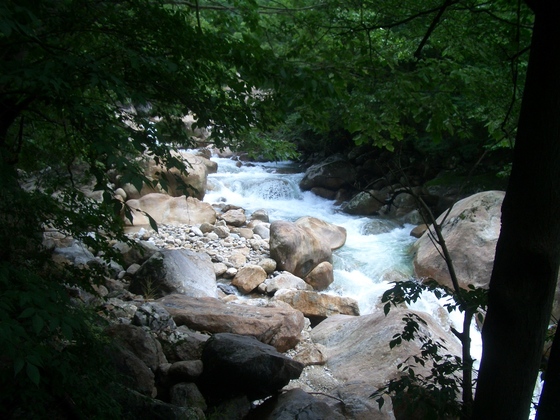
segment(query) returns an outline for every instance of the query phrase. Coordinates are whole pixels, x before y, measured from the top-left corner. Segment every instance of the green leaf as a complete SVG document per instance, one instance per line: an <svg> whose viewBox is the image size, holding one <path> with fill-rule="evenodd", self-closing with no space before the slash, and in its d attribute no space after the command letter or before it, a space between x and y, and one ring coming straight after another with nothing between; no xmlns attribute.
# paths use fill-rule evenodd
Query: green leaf
<svg viewBox="0 0 560 420"><path fill-rule="evenodd" d="M28 362L27 361L26 369L26 373L28 377L35 385L39 385L40 381L40 373L38 368L34 365Z"/></svg>
<svg viewBox="0 0 560 420"><path fill-rule="evenodd" d="M385 316L387 316L390 311L391 303L389 302L387 302L384 306L383 308Z"/></svg>
<svg viewBox="0 0 560 420"><path fill-rule="evenodd" d="M19 358L14 361L14 376L18 375L19 373L23 368L25 364L25 360L21 358Z"/></svg>
<svg viewBox="0 0 560 420"><path fill-rule="evenodd" d="M158 232L158 228L157 223L149 214L145 212L144 214L146 215L149 221L149 223L152 229L154 229L155 232Z"/></svg>
<svg viewBox="0 0 560 420"><path fill-rule="evenodd" d="M34 332L37 334L39 334L40 333L44 326L44 322L43 318L36 314L37 315L33 316L32 323Z"/></svg>

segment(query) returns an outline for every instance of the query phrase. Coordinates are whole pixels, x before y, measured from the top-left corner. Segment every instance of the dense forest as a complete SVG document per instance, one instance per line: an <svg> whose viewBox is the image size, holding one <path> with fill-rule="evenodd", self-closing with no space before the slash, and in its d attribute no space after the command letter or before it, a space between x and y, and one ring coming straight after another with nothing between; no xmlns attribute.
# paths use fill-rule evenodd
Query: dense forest
<svg viewBox="0 0 560 420"><path fill-rule="evenodd" d="M300 159L307 162L359 146L385 153L401 165L415 165L434 176L443 169L462 175L478 173L509 179L483 335L484 349L474 403L462 416L475 419L527 419L539 367L560 263L559 107L560 101L560 5L551 0L432 0L428 1L250 0L220 1L123 0L10 0L0 3L0 340L0 410L17 419L32 406L33 418L46 417L69 397L81 418L120 418L117 392L112 386L114 374L101 358L107 340L95 315L69 304L68 287L75 286L94 292L94 284L103 280L102 267L60 269L41 245L43 229L55 229L78 238L108 259L119 258L111 243L125 240L120 201L115 198L110 181L112 170L139 188L147 181L134 157L149 153L168 168L189 169L170 150L197 146L181 119L188 114L195 118L195 128L211 128L210 142L217 147L247 152L253 159ZM537 419L554 418L559 409L560 337L556 335ZM80 189L76 173L95 181L95 189L103 192L103 203L92 201Z"/></svg>

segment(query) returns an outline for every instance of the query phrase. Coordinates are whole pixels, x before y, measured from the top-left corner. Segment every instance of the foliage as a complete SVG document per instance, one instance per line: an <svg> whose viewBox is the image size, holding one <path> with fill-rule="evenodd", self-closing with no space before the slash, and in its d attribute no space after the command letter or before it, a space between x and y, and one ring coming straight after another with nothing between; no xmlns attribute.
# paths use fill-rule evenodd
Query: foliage
<svg viewBox="0 0 560 420"><path fill-rule="evenodd" d="M506 1L487 2L474 0L446 1L349 1L329 0L321 2L285 0L278 2L260 2L261 17L256 29L265 44L275 55L287 59L278 70L281 77L273 83L277 101L283 100L296 117L286 120L287 130L296 133L303 122L321 135L319 143L328 140L327 134L343 130L351 134L355 144L372 144L393 150L397 142L425 142L427 151L445 147L473 161L472 153L481 154L483 147L493 150L511 146L514 136L531 32L532 14L523 4L517 7ZM267 6L275 6L274 14Z"/></svg>
<svg viewBox="0 0 560 420"><path fill-rule="evenodd" d="M125 241L121 212L129 212L114 196L116 175L140 189L147 182L137 156L152 156L156 162L185 171L189 169L171 153L170 145L187 148L193 145L181 117L192 113L200 127L212 126L212 141L219 147L243 145L242 134L248 130L265 130L276 117L272 97L255 94L258 84L275 66L275 58L260 47L256 41L199 20L193 11L154 0L47 0L39 2L20 0L0 3L0 230L0 335L3 349L0 363L3 417L51 418L56 413L105 418L120 417L110 384L114 382L109 369L103 362L103 337L97 332L97 323L67 295L74 287L94 293L93 284L104 282L104 261L119 260L118 252L111 246L115 241ZM45 228L73 238L101 259L98 265L79 267L55 265L42 238ZM258 147L260 143L253 139L250 147Z"/></svg>
<svg viewBox="0 0 560 420"><path fill-rule="evenodd" d="M464 363L461 357L446 353L447 349L444 344L434 340L421 330L421 324L427 324L422 318L412 312L403 316L404 327L402 332L395 334L389 344L392 349L406 341L418 340L422 343L420 354L411 356L397 366L401 375L378 390L371 397L376 398L380 408L383 404L383 395L387 394L393 396L396 405L402 405L407 412L422 412L425 418L445 418L449 416L458 416L469 408L463 406L459 397L463 386L473 386L464 384L461 377L465 369L470 369L472 365ZM470 285L468 290L461 289L457 292L439 284L433 280L422 282L410 280L393 283L393 287L384 292L381 300L385 316L389 313L391 306L416 302L424 292L432 292L437 299L445 299L444 307L450 312L457 310L470 313L476 313L480 322L483 323L483 313L487 304L487 291ZM429 374L418 373L418 369L424 370L428 369ZM471 344L462 342L463 346ZM461 334L452 329L455 334Z"/></svg>

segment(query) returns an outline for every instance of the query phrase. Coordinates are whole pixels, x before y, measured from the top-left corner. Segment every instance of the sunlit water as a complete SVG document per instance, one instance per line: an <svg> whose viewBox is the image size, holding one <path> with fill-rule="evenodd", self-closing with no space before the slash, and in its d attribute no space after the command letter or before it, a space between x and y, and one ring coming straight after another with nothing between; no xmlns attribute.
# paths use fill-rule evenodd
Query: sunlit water
<svg viewBox="0 0 560 420"><path fill-rule="evenodd" d="M222 158L213 158L218 164L218 173L209 175L209 186L204 201L211 203L226 203L243 207L248 214L262 208L268 212L270 221L279 220L294 221L303 216L312 216L345 228L347 232L347 240L343 247L333 252L334 282L324 293L352 297L358 302L361 314L366 315L380 309L380 297L395 281L410 279L413 275L411 247L416 240L409 234L414 226L380 217L362 217L349 215L341 212L334 202L300 190L299 183L304 174L292 162L265 163L238 167L235 161ZM425 293L409 308L430 314L447 330L452 326L461 332L463 321L462 314L456 311L449 314L443 306L446 300L436 298L432 293ZM473 324L471 331L472 344L471 351L477 369L482 347L480 334ZM537 399L542 384L538 381L534 395Z"/></svg>
<svg viewBox="0 0 560 420"><path fill-rule="evenodd" d="M271 222L275 220L286 220L293 221L304 216L312 216L345 228L347 232L347 240L343 247L333 252L334 283L324 292L357 299L362 316L380 309L380 299L384 291L391 287L393 281L410 279L413 275L411 248L416 239L409 235L414 226L380 217L362 217L345 214L330 200L323 199L310 192L302 192L299 188L299 183L304 174L292 163L286 162L236 166L237 162L222 158L213 158L218 164L218 173L210 175L208 180L209 186L204 201L211 203L227 203L240 206L249 214L259 209L264 209L268 212ZM426 294L410 308L429 313L447 330L452 325L458 330L462 330L462 316L459 312L449 314L442 307L443 301L437 299L431 294ZM481 346L479 333L473 328L473 357L479 359Z"/></svg>

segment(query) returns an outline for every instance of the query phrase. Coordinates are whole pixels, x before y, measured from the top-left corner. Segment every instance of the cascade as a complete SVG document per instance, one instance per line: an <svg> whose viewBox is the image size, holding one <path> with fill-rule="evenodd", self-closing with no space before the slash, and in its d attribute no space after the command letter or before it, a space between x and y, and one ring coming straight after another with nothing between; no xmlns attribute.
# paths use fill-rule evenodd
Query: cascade
<svg viewBox="0 0 560 420"><path fill-rule="evenodd" d="M376 310L382 310L379 303L381 295L391 286L391 282L410 279L413 275L411 248L416 239L409 234L415 225L376 216L356 216L343 213L334 202L317 196L309 191L301 191L298 184L305 174L293 162L259 163L238 166L235 160L212 157L218 164L218 172L208 176L208 189L204 201L211 203L223 203L241 206L249 214L259 209L264 209L268 212L270 221L279 220L294 221L303 216L312 216L345 228L347 232L347 240L343 247L333 252L334 283L324 292L353 298L358 302L361 315L369 314ZM432 293L425 293L409 308L429 313L447 330L452 326L460 331L462 327L462 315L457 311L450 313L443 307L445 300L436 298ZM481 348L480 334L473 325L471 332L472 342L471 354L475 359L480 360Z"/></svg>

